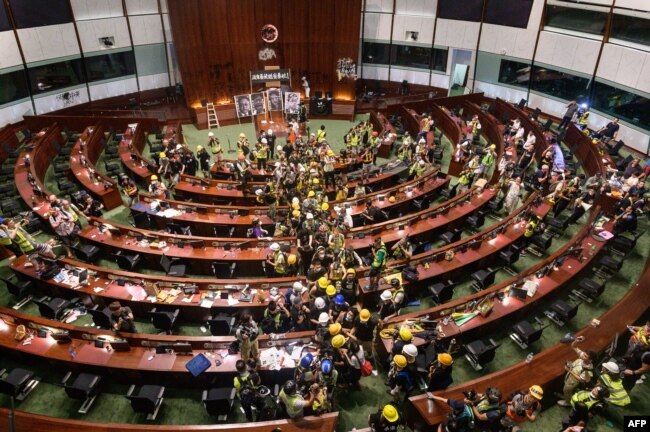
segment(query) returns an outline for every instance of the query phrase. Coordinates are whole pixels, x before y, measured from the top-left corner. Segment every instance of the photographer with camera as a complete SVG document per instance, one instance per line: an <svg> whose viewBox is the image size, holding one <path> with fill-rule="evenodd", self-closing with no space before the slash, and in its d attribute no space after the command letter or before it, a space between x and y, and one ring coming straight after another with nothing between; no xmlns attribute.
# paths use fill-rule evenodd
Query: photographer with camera
<svg viewBox="0 0 650 432"><path fill-rule="evenodd" d="M471 406L459 400L443 398L429 393L430 398L447 404L451 409L451 410L444 422L441 423L438 428L438 432L467 432L474 429L474 413Z"/></svg>
<svg viewBox="0 0 650 432"><path fill-rule="evenodd" d="M248 311L241 314L240 324L236 331L236 337L240 344L241 359L246 363L250 359L257 361L259 356L259 344L258 339L259 331L257 325Z"/></svg>
<svg viewBox="0 0 650 432"><path fill-rule="evenodd" d="M520 391L514 392L510 397L507 403L507 409L505 415L501 420L501 425L513 432L517 432L522 430L519 424L527 421L534 422L541 411L542 406L541 401L543 398L543 389L538 385L534 385L529 388L528 392Z"/></svg>
<svg viewBox="0 0 650 432"><path fill-rule="evenodd" d="M297 387L295 381L289 380L283 386L278 396L278 402L284 409L288 417L292 419L302 418L304 415L304 407L312 407L317 397L321 392L318 384L314 384L309 388L309 392L306 400L303 395L302 395L297 392Z"/></svg>
<svg viewBox="0 0 650 432"><path fill-rule="evenodd" d="M238 360L236 363L237 376L234 377L233 386L240 401L241 406L244 411L246 417L249 422L253 421L253 417L252 408L257 397L256 389L261 383L260 376L242 360Z"/></svg>
<svg viewBox="0 0 650 432"><path fill-rule="evenodd" d="M505 415L506 406L501 403L502 392L498 389L493 387L488 387L484 394L477 393L474 389L468 392L463 392L466 398L464 402L471 408L475 421L474 430L478 431L493 432L499 431L501 418Z"/></svg>

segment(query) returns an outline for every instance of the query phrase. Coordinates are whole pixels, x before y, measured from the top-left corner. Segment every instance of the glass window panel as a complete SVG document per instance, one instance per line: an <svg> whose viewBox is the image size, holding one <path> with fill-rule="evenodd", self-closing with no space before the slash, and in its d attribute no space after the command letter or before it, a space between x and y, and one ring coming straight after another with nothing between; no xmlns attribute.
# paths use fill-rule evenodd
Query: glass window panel
<svg viewBox="0 0 650 432"><path fill-rule="evenodd" d="M60 24L72 22L72 14L69 5L69 0L9 0L17 28L26 28Z"/></svg>
<svg viewBox="0 0 650 432"><path fill-rule="evenodd" d="M432 55L431 69L437 71L446 72L447 68L448 49L440 49L434 48Z"/></svg>
<svg viewBox="0 0 650 432"><path fill-rule="evenodd" d="M523 28L527 27L531 11L533 4L533 0L487 0L484 22L491 24L500 25Z"/></svg>
<svg viewBox="0 0 650 432"><path fill-rule="evenodd" d="M600 82L594 82L594 92L591 104L593 108L619 118L623 120L647 130L650 130L650 99L644 96L640 95Z"/></svg>
<svg viewBox="0 0 650 432"><path fill-rule="evenodd" d="M86 71L88 76L88 82L92 82L116 78L135 74L135 63L133 51L120 52L100 55L85 58Z"/></svg>
<svg viewBox="0 0 650 432"><path fill-rule="evenodd" d="M547 5L545 17L545 26L598 35L604 35L605 27L608 13L576 8L553 5Z"/></svg>
<svg viewBox="0 0 650 432"><path fill-rule="evenodd" d="M438 14L439 18L477 22L481 20L483 4L483 0L465 0L461 1L457 0L439 0L438 7Z"/></svg>
<svg viewBox="0 0 650 432"><path fill-rule="evenodd" d="M84 76L82 68L82 63L81 59L75 59L36 67L28 68L28 73L31 90L34 95L59 89L74 86L84 82Z"/></svg>
<svg viewBox="0 0 650 432"><path fill-rule="evenodd" d="M386 43L364 42L363 47L363 63L376 64L389 64L390 58L390 44Z"/></svg>
<svg viewBox="0 0 650 432"><path fill-rule="evenodd" d="M15 71L0 75L0 105L1 105L28 97L29 95L27 80L26 75L24 70Z"/></svg>
<svg viewBox="0 0 650 432"><path fill-rule="evenodd" d="M7 14L4 3L0 2L0 31L3 31L12 30L12 27Z"/></svg>
<svg viewBox="0 0 650 432"><path fill-rule="evenodd" d="M567 100L575 99L579 102L589 100L589 88L591 80L587 78L580 77L567 73L551 69L545 66L535 65L533 71L531 89L543 93L562 99Z"/></svg>
<svg viewBox="0 0 650 432"><path fill-rule="evenodd" d="M399 45L393 45L392 50L391 65L412 67L429 70L430 66L431 48Z"/></svg>
<svg viewBox="0 0 650 432"><path fill-rule="evenodd" d="M514 86L526 88L528 87L530 79L531 68L530 64L516 61L501 59L499 70L498 82Z"/></svg>
<svg viewBox="0 0 650 432"><path fill-rule="evenodd" d="M650 46L650 20L641 18L624 15L614 14L613 16L611 32L611 37L622 40L645 45Z"/></svg>

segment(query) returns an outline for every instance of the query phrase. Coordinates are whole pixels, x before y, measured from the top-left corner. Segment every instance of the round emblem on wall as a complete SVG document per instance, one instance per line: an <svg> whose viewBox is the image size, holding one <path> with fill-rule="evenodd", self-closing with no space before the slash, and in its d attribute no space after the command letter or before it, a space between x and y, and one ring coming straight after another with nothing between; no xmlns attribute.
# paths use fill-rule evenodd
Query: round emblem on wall
<svg viewBox="0 0 650 432"><path fill-rule="evenodd" d="M264 25L261 31L262 40L267 43L272 43L276 41L279 35L277 28L273 25L271 24L267 24L265 25Z"/></svg>

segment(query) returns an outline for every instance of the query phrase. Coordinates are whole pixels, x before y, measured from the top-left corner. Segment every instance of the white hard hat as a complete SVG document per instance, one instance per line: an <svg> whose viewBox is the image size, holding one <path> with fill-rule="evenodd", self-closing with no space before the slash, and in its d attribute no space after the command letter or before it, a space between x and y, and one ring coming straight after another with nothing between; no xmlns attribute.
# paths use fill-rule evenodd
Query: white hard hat
<svg viewBox="0 0 650 432"><path fill-rule="evenodd" d="M299 202L300 202L298 197L293 197L292 200L292 204L299 204Z"/></svg>
<svg viewBox="0 0 650 432"><path fill-rule="evenodd" d="M311 220L309 219L313 219L313 214L311 213L307 213L306 215L306 219Z"/></svg>
<svg viewBox="0 0 650 432"><path fill-rule="evenodd" d="M602 367L608 371L614 374L619 374L620 372L619 366L614 362L610 361L603 364Z"/></svg>
<svg viewBox="0 0 650 432"><path fill-rule="evenodd" d="M425 161L424 160L420 160L419 163L422 167L423 166L425 165Z"/></svg>
<svg viewBox="0 0 650 432"><path fill-rule="evenodd" d="M209 132L208 135L208 137L213 137L214 135L214 133L213 132Z"/></svg>
<svg viewBox="0 0 650 432"><path fill-rule="evenodd" d="M277 297L279 292L278 288L276 287L271 287L269 292L272 297Z"/></svg>
<svg viewBox="0 0 650 432"><path fill-rule="evenodd" d="M423 138L421 138L418 142L418 144L425 144L426 142L427 141Z"/></svg>
<svg viewBox="0 0 650 432"><path fill-rule="evenodd" d="M381 295L381 299L385 301L385 300L389 300L392 298L392 294L390 290L384 290Z"/></svg>
<svg viewBox="0 0 650 432"><path fill-rule="evenodd" d="M182 146L181 144L177 144L175 148L177 149L175 150L179 150L183 147Z"/></svg>
<svg viewBox="0 0 650 432"><path fill-rule="evenodd" d="M416 357L418 353L417 347L413 344L406 344L402 349L402 353L411 357Z"/></svg>
<svg viewBox="0 0 650 432"><path fill-rule="evenodd" d="M272 134L273 132L271 128L269 128L267 132L268 134Z"/></svg>
<svg viewBox="0 0 650 432"><path fill-rule="evenodd" d="M317 299L316 297L314 304L317 309L323 309L326 305L325 301L322 297L318 297ZM321 315L322 317L322 314Z"/></svg>
<svg viewBox="0 0 650 432"><path fill-rule="evenodd" d="M268 142L266 138L262 138L261 141L261 143L265 144L269 143Z"/></svg>
<svg viewBox="0 0 650 432"><path fill-rule="evenodd" d="M302 290L303 286L301 282L297 281L295 283L294 281L293 288L294 290L298 291Z"/></svg>
<svg viewBox="0 0 650 432"><path fill-rule="evenodd" d="M273 243L270 245L270 249L273 251L278 251L280 249L280 245L277 243Z"/></svg>
<svg viewBox="0 0 650 432"><path fill-rule="evenodd" d="M263 194L263 190L261 189L257 189L255 193L257 196L261 196Z"/></svg>
<svg viewBox="0 0 650 432"><path fill-rule="evenodd" d="M281 166L281 163L279 162L275 162L274 166L277 168Z"/></svg>
<svg viewBox="0 0 650 432"><path fill-rule="evenodd" d="M324 312L320 314L318 320L319 324L327 324L329 320L329 316L328 313ZM321 298L320 300L322 300Z"/></svg>
<svg viewBox="0 0 650 432"><path fill-rule="evenodd" d="M283 149L281 145L277 145L276 148L277 151L282 151Z"/></svg>

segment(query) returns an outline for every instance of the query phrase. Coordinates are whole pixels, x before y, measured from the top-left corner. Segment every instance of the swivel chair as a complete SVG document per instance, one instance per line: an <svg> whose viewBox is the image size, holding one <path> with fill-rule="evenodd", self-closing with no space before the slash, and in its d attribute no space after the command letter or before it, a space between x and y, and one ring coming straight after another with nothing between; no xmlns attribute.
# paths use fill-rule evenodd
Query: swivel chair
<svg viewBox="0 0 650 432"><path fill-rule="evenodd" d="M135 396L134 393L136 387L135 385L131 385L125 397L130 400L132 408L137 414L147 414L146 420L155 420L159 410L164 400L163 396L165 391L165 387L154 385L143 385Z"/></svg>
<svg viewBox="0 0 650 432"><path fill-rule="evenodd" d="M500 345L496 343L493 339L490 339L490 344L486 345L482 340L476 340L466 345L465 346L467 352L465 357L476 371L480 371L484 369L486 365L494 359L496 352L496 350Z"/></svg>
<svg viewBox="0 0 650 432"><path fill-rule="evenodd" d="M448 301L452 298L454 288L458 284L450 280L445 281L447 282L439 282L432 285L428 287L434 301L438 304L442 304Z"/></svg>
<svg viewBox="0 0 650 432"><path fill-rule="evenodd" d="M112 321L110 309L107 307L100 308L100 305L95 305L91 308L87 308L86 311L91 315L94 325L100 328L107 329L112 329Z"/></svg>
<svg viewBox="0 0 650 432"><path fill-rule="evenodd" d="M21 280L17 278L9 277L11 278L6 278L2 277L4 278L0 278L5 284L9 293L13 295L17 302L12 308L17 310L32 300L32 296L28 294L28 291L33 285L31 280Z"/></svg>
<svg viewBox="0 0 650 432"><path fill-rule="evenodd" d="M9 396L15 400L20 401L24 400L29 394L40 382L40 378L34 377L34 372L26 369L16 368L7 374L7 369L2 369L0 372L0 392Z"/></svg>
<svg viewBox="0 0 650 432"><path fill-rule="evenodd" d="M482 269L475 272L471 275L472 282L471 287L476 291L480 291L493 284L495 279L495 276L498 270L489 267L484 270Z"/></svg>
<svg viewBox="0 0 650 432"><path fill-rule="evenodd" d="M523 320L514 325L510 334L510 338L522 349L526 349L533 343L537 341L541 338L543 331L547 326L537 317L535 317L535 321L540 327L535 328L528 320Z"/></svg>
<svg viewBox="0 0 650 432"><path fill-rule="evenodd" d="M202 396L202 402L207 412L210 416L215 417L220 421L225 421L232 408L236 394L236 389L220 387L218 388L212 388L208 390L204 390Z"/></svg>
<svg viewBox="0 0 650 432"><path fill-rule="evenodd" d="M556 324L561 327L576 316L578 310L579 304L571 305L563 300L557 300L551 305L551 309L544 312L547 317Z"/></svg>
<svg viewBox="0 0 650 432"><path fill-rule="evenodd" d="M163 253L162 258L161 256L160 264L167 276L171 276L184 277L186 273L186 264L174 264L181 259L176 257L170 258Z"/></svg>
<svg viewBox="0 0 650 432"><path fill-rule="evenodd" d="M99 393L99 385L101 382L101 376L87 373L80 373L70 385L69 382L73 372L69 372L63 377L62 384L66 393L70 398L84 401L77 413L86 414L91 407Z"/></svg>
<svg viewBox="0 0 650 432"><path fill-rule="evenodd" d="M171 334L176 321L181 310L177 309L173 311L158 311L156 307L149 312L152 323L156 329L161 330L168 334Z"/></svg>

